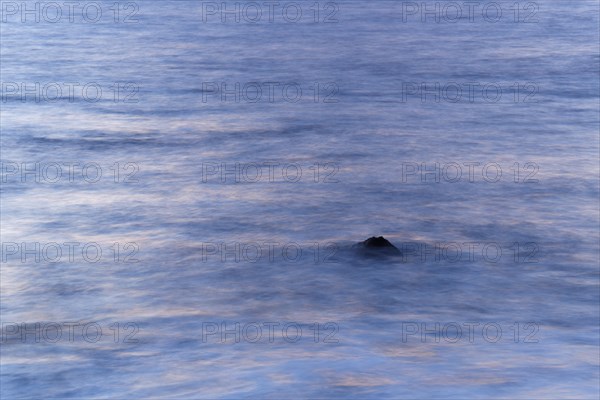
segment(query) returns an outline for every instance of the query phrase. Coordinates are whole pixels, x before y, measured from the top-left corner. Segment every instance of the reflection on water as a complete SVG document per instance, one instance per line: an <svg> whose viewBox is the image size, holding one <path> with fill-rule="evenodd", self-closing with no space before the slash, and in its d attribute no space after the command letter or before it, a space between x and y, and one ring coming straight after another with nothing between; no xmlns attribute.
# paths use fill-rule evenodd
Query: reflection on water
<svg viewBox="0 0 600 400"><path fill-rule="evenodd" d="M457 398L473 397L590 398L598 395L598 48L598 5L593 1L540 3L539 23L490 22L422 23L417 17L403 24L401 1L339 1L339 23L203 23L201 2L141 2L137 23L2 23L2 82L97 82L105 91L97 103L77 96L53 102L4 97L2 105L2 397L121 397L236 398L244 397ZM296 83L304 93L298 102L223 100L214 94L214 83ZM482 97L454 102L404 93L420 89L407 83L499 85L504 95L496 103ZM374 235L383 235L404 251L404 256L375 259L358 256L350 245ZM139 86L135 102L114 102L114 82ZM514 83L531 86L515 93L534 96L535 101L515 101ZM273 254L255 258L256 243ZM60 179L55 178L52 162L62 164ZM235 166L263 165L259 180L254 169Z"/></svg>

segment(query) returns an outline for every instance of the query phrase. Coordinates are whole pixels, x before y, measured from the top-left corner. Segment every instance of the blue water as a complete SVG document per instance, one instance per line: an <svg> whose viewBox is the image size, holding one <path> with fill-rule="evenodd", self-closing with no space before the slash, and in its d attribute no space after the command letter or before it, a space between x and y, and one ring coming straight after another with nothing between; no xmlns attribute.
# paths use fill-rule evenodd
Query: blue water
<svg viewBox="0 0 600 400"><path fill-rule="evenodd" d="M304 11L301 21L292 24L279 13L255 23L203 13L202 1L138 1L114 22L113 2L95 2L104 12L98 23L88 23L80 15L51 24L44 13L38 23L7 11L1 26L2 138L1 397L7 398L597 398L600 392L599 337L599 5L596 0L521 2L516 23L513 2L498 2L504 14L495 24L493 10L451 22L413 14L413 4L387 0L322 2L316 23L313 2L295 2ZM8 83L36 84L94 83L104 90L96 103L78 90L53 102L46 96L21 98ZM381 234L404 251L404 257L366 258L352 250L351 244ZM273 242L274 258L224 255L215 248ZM70 261L62 244L67 242L98 243L104 254L96 263L78 253ZM279 168L252 183L252 165L267 161L290 167L284 177ZM84 179L78 166L71 180L64 166L59 180L52 180L50 163L92 165ZM237 82L249 89L239 101L214 92L224 82L230 91ZM62 258L33 250L36 243L62 245ZM97 341L81 334L81 326L93 322L103 330ZM438 244L461 244L461 259L435 250ZM293 243L304 250L296 261L281 256L283 248ZM303 329L296 342L280 332L285 323ZM56 330L35 330L34 323L61 325L63 336L53 341ZM232 332L220 340L221 323L231 330L240 323L240 343ZM237 163L250 167L237 183L231 172ZM477 88L470 100L466 83L491 88L486 97ZM438 162L441 179L412 170L433 169ZM260 102L249 101L256 95L252 81L263 86ZM269 102L267 81L281 84ZM265 323L279 323L270 341ZM122 23L123 17L133 11L138 23ZM47 173L21 174L36 164ZM117 103L113 96L116 82L124 86ZM71 341L65 323L78 322ZM254 343L254 327L262 326L263 337ZM462 179L453 179L456 163L462 167ZM466 243L480 243L470 258ZM456 324L463 327L462 337L454 341ZM427 84L424 102L418 92L422 82ZM120 245L119 261L114 260L114 242ZM465 324L476 324L472 341ZM292 88L285 99L280 91L284 84ZM432 93L437 82L447 91ZM298 86L303 97L291 101ZM222 163L229 172L221 182ZM456 100L456 83L464 90ZM496 164L503 172L495 182ZM31 332L23 338L22 322ZM498 86L503 96L493 101Z"/></svg>

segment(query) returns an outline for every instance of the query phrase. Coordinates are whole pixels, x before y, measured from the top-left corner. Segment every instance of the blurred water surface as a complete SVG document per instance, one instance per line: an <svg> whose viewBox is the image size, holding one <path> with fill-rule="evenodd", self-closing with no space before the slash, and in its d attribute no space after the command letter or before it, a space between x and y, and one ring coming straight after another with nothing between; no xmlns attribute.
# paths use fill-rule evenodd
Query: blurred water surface
<svg viewBox="0 0 600 400"><path fill-rule="evenodd" d="M136 23L114 23L110 2L97 2L107 14L98 22L22 23L11 14L1 25L2 83L98 83L103 89L102 99L92 103L80 95L51 102L9 96L3 85L1 154L2 163L96 163L102 166L103 178L92 184L80 178L38 183L2 170L2 242L97 242L108 253L98 262L48 262L9 256L2 265L2 325L14 323L94 321L104 329L98 343L63 338L55 343L25 343L3 330L1 394L3 398L243 398L247 397L356 398L597 398L599 393L598 178L598 2L543 1L537 3L536 23L514 22L513 2L500 2L504 16L494 24L475 13L475 21L421 22L418 15L403 20L403 1L337 1L336 23L322 23L334 7L321 2L318 23L314 22L314 2L297 2L305 13L301 22L291 23L280 16L271 23L220 22L218 14L203 21L202 1L139 1ZM455 261L432 256L372 260L355 256L348 246L373 235L384 235L395 244L495 243L504 251L496 263L480 255ZM201 340L207 323L228 324L296 323L303 328L301 339L291 344L279 333L271 344L265 327L261 341L220 342L217 334ZM262 258L255 262L207 254L206 243L259 243L300 244L304 251L298 260ZM295 83L304 90L298 103L279 96L270 101L221 100L212 83ZM216 166L268 162L303 167L297 183L282 178L236 183L208 173ZM471 103L465 91L458 102L402 95L424 82L446 86L452 83L502 86L502 96L496 103L478 94ZM463 176L459 182L405 174L409 165L462 164ZM433 331L452 323L480 323L471 342L466 329L458 342L447 340L451 333L403 336L418 323ZM114 342L111 323L132 323L138 325L137 343ZM108 247L136 243L138 263L114 262ZM110 87L118 82L140 88L133 102L114 101ZM489 163L500 165L503 173L497 182L487 182L480 167ZM485 324L503 327L497 344L484 339L480 331ZM314 176L316 163L339 169L328 179ZM526 163L537 164L536 182L523 182L532 170L523 170ZM466 163L480 162L470 183ZM314 342L314 323L328 327ZM514 84L527 85L515 102ZM320 243L320 253L315 261L314 243ZM514 164L522 168L516 184ZM115 183L113 165L122 173ZM123 182L137 168L133 182ZM527 3L518 3L523 17ZM515 341L516 324L523 329Z"/></svg>

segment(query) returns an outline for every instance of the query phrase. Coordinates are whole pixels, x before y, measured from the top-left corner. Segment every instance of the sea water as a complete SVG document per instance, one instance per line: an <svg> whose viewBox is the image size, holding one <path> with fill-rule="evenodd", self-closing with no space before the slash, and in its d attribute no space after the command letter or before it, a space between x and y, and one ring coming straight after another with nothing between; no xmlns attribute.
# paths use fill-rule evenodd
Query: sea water
<svg viewBox="0 0 600 400"><path fill-rule="evenodd" d="M599 393L598 159L599 97L598 3L594 1L483 2L309 1L266 3L143 0L136 2L86 2L75 5L4 1L1 29L2 116L2 295L1 392L3 398L595 398ZM401 257L363 257L351 245L382 234L403 252Z"/></svg>

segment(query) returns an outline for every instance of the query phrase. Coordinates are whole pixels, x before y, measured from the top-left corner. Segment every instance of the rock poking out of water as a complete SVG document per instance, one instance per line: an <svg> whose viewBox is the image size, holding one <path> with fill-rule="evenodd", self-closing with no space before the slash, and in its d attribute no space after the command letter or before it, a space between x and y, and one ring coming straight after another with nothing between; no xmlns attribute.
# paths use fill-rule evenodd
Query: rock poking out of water
<svg viewBox="0 0 600 400"><path fill-rule="evenodd" d="M382 236L377 237L372 237L362 242L356 244L352 247L363 252L368 255L400 255L401 253L399 249Z"/></svg>

